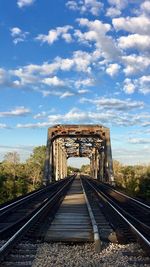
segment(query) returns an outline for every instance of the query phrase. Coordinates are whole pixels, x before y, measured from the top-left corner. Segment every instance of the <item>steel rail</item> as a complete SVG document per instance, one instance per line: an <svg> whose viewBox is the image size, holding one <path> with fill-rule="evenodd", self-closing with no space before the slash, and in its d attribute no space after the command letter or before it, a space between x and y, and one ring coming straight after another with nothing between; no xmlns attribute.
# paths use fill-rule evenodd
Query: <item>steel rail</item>
<svg viewBox="0 0 150 267"><path fill-rule="evenodd" d="M48 209L52 208L53 206L65 191L72 182L74 178L75 177L71 177L70 179L66 181L66 182L59 191L56 192L51 198L46 201L42 207L40 206L34 215L19 229L18 229L16 233L11 237L1 246L0 251L0 260L1 262L8 253L9 253L10 249L16 245L17 241L19 241L26 232L32 227L34 223L38 221L38 220L46 211Z"/></svg>
<svg viewBox="0 0 150 267"><path fill-rule="evenodd" d="M46 193L47 193L48 190L48 193L50 189L55 188L56 192L55 190L49 197L44 196L44 199L38 203L38 208L35 204L35 208L33 207L31 211L27 214L24 214L15 221L13 223L9 224L8 223L9 221L7 213L11 212L9 210L5 212L1 215L1 221L3 214L5 217L3 219L7 220L6 227L0 229L0 235L3 237L10 236L10 233L15 231L25 223L36 211L37 210L51 197L56 193L59 189L60 186L65 183L66 179L62 179L60 183L55 184L55 187L50 188L52 187L45 189L47 190L43 192ZM27 200L21 204L19 205L19 204L16 206L14 207L20 206L19 207L23 204L25 204L27 205L30 199L27 202ZM39 195L39 194L35 196L34 197L32 200L32 201L36 201L37 199L35 198L40 196ZM29 204L29 205L32 204L31 200ZM14 210L14 208L12 208L11 211ZM42 197L43 195L44 194L40 194ZM31 208L32 207L29 207L29 211ZM6 217L7 214L7 218ZM27 207L28 209L28 206ZM15 211L16 213L16 210Z"/></svg>
<svg viewBox="0 0 150 267"><path fill-rule="evenodd" d="M150 239L147 238L145 233L145 235L144 235L142 230L142 233L140 229L135 226L137 225L133 225L133 223L123 215L121 211L120 211L114 206L118 206L117 204L113 203L113 202L105 193L101 192L98 191L97 188L93 187L97 185L93 184L95 185L93 186L92 182L84 178L83 178L85 182L87 182L94 192L108 204L127 224L131 229L134 234L136 235L138 241L139 238L143 243L144 241L144 244L149 252L150 252ZM149 228L149 234L150 232L150 226ZM124 209L121 209L119 206L120 210L122 210Z"/></svg>
<svg viewBox="0 0 150 267"><path fill-rule="evenodd" d="M96 252L100 252L101 250L101 241L99 233L98 228L93 212L89 202L87 194L83 184L82 179L81 180L81 184L84 195L86 202L89 214L92 224L94 237L95 247Z"/></svg>
<svg viewBox="0 0 150 267"><path fill-rule="evenodd" d="M115 189L105 184L97 182L98 185L104 187L108 189L110 189L119 195L121 195L126 198L129 199L134 202L140 205L141 206L145 207L146 209L150 210L150 206L140 201L125 194L119 191L118 191Z"/></svg>
<svg viewBox="0 0 150 267"><path fill-rule="evenodd" d="M17 206L22 204L23 203L27 200L27 201L38 195L39 195L48 190L56 186L56 184L60 183L65 179L58 181L51 184L41 189L39 189L35 191L29 193L24 196L23 196L17 200L15 199L9 204L6 203L6 206L4 202L2 209L1 207L0 209L0 212L7 212L12 209L17 207ZM2 213L0 213L0 216L4 214Z"/></svg>

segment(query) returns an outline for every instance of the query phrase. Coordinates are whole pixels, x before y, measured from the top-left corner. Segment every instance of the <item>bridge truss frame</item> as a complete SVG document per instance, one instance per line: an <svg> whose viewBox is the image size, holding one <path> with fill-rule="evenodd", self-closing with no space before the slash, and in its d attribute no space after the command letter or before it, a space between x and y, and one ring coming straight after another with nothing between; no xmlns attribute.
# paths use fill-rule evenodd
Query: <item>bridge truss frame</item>
<svg viewBox="0 0 150 267"><path fill-rule="evenodd" d="M67 175L67 159L70 157L89 157L90 161L91 176L94 178L104 182L114 183L112 156L110 137L110 129L101 125L55 125L55 126L48 128L47 147L46 151L46 155L44 175L44 184L49 184L50 182L59 180L65 178Z"/></svg>

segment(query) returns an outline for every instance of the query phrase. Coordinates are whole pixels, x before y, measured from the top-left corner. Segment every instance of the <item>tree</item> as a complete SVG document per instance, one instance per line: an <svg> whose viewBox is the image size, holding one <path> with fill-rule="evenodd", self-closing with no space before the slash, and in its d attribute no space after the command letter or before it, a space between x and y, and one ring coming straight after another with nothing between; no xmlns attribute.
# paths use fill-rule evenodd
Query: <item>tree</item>
<svg viewBox="0 0 150 267"><path fill-rule="evenodd" d="M18 166L20 161L20 155L16 152L9 152L4 156L3 167L3 171L7 178L8 175L8 179L6 181L7 188L11 191L12 196L15 197L17 196L16 179Z"/></svg>
<svg viewBox="0 0 150 267"><path fill-rule="evenodd" d="M141 176L139 187L139 196L149 201L150 201L150 166L148 166L145 173Z"/></svg>
<svg viewBox="0 0 150 267"><path fill-rule="evenodd" d="M67 169L67 175L70 175L76 172L79 172L80 171L79 168L74 167L72 166L68 166Z"/></svg>
<svg viewBox="0 0 150 267"><path fill-rule="evenodd" d="M86 165L82 165L80 169L81 172L86 174L89 175L90 175L90 165L88 164Z"/></svg>
<svg viewBox="0 0 150 267"><path fill-rule="evenodd" d="M14 163L13 164L15 165L19 163L20 161L20 156L18 152L8 152L4 157L4 162Z"/></svg>
<svg viewBox="0 0 150 267"><path fill-rule="evenodd" d="M32 154L31 154L29 159L26 162L26 174L28 178L28 179L32 184L31 188L32 190L37 188L41 186L42 182L42 180L44 173L45 156L46 154L46 146L37 146L39 147L35 147Z"/></svg>

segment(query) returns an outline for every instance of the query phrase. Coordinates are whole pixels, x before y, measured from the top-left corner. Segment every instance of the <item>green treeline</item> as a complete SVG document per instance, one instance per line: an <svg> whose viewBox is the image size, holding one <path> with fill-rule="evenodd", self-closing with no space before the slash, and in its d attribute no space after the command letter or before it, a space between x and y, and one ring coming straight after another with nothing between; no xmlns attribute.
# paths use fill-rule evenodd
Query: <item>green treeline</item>
<svg viewBox="0 0 150 267"><path fill-rule="evenodd" d="M46 147L44 146L40 146L35 148L30 156L25 163L20 162L20 155L16 152L10 152L5 155L3 160L0 164L0 204L17 197L25 194L39 188L42 186L42 182L44 167ZM147 165L126 166L122 165L119 161L114 160L113 164L114 168L114 174L115 178L116 186L131 196L138 197L150 201L150 165L146 166ZM68 174L75 172L81 172L86 174L90 174L90 165L83 165L80 169L68 166Z"/></svg>
<svg viewBox="0 0 150 267"><path fill-rule="evenodd" d="M147 201L150 201L150 165L146 166L147 165L137 165L133 166L125 165L121 164L119 161L113 160L114 175L116 187L120 190L123 191L129 195L135 197L140 198ZM71 172L77 171L85 174L90 175L90 165L86 164L88 165L82 165L80 169L72 168L74 167L69 167L70 174Z"/></svg>
<svg viewBox="0 0 150 267"><path fill-rule="evenodd" d="M114 169L114 174L116 185L119 188L127 193L128 195L141 198L145 200L146 200L150 201L150 165L145 165L125 166L120 163L120 162L115 160L113 163Z"/></svg>
<svg viewBox="0 0 150 267"><path fill-rule="evenodd" d="M21 163L19 154L16 152L11 152L7 153L4 157L4 159L0 164L0 204L7 201L17 197L25 194L41 187L44 168L45 155L46 147L44 146L39 146L34 149L32 154L30 155L29 159L27 159L25 163Z"/></svg>

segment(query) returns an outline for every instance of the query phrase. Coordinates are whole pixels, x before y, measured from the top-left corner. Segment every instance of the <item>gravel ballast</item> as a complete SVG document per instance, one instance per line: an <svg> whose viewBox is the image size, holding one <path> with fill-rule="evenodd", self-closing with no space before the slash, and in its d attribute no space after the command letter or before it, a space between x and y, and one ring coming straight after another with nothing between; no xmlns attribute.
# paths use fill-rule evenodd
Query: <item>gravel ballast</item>
<svg viewBox="0 0 150 267"><path fill-rule="evenodd" d="M123 266L128 267L128 266L137 267L150 267L150 258L146 257L143 252L137 244L129 244L123 245L110 243L103 245L106 247L99 253L95 252L94 244L89 243L85 244L77 245L69 245L61 243L43 243L39 245L37 252L36 257L33 263L32 267L100 267L119 267Z"/></svg>

